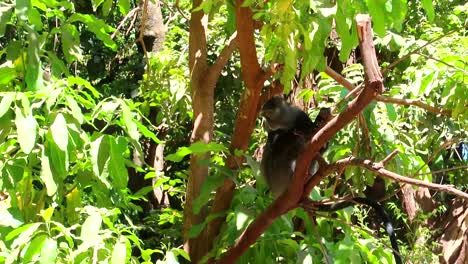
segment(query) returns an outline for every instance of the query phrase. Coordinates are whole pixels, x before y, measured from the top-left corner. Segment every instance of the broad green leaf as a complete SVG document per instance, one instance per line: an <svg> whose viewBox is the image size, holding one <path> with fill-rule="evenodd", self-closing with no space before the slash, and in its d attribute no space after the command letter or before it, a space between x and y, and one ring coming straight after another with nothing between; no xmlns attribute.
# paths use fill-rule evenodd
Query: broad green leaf
<svg viewBox="0 0 468 264"><path fill-rule="evenodd" d="M41 234L36 236L28 243L26 251L23 258L24 263L29 263L32 259L40 254L40 251L47 237L45 234Z"/></svg>
<svg viewBox="0 0 468 264"><path fill-rule="evenodd" d="M53 176L52 170L51 170L49 158L46 154L44 150L42 151L41 162L41 170L40 177L43 182L45 185L47 192L47 196L52 196L56 193L57 189L57 185Z"/></svg>
<svg viewBox="0 0 468 264"><path fill-rule="evenodd" d="M93 11L96 11L99 6L105 1L103 0L91 0L93 9Z"/></svg>
<svg viewBox="0 0 468 264"><path fill-rule="evenodd" d="M26 224L22 226L15 229L6 235L5 240L8 241L12 240L13 239L24 232L30 228L35 230L36 229L38 228L39 224L40 223L29 223L31 224Z"/></svg>
<svg viewBox="0 0 468 264"><path fill-rule="evenodd" d="M30 0L16 0L15 7L16 7L15 9L16 15L19 20L23 22L25 22L28 20L28 16L29 10L31 7L31 5Z"/></svg>
<svg viewBox="0 0 468 264"><path fill-rule="evenodd" d="M190 258L186 251L182 249L177 248L174 248L170 250L173 251L176 255L180 255L181 256L187 260L191 261L190 260Z"/></svg>
<svg viewBox="0 0 468 264"><path fill-rule="evenodd" d="M126 245L124 241L118 241L114 246L111 257L110 263L112 264L116 263L114 264L126 263L127 255L126 257L127 250Z"/></svg>
<svg viewBox="0 0 468 264"><path fill-rule="evenodd" d="M117 49L117 45L112 39L109 33L116 30L110 26L103 20L97 18L93 15L74 13L69 19L70 23L74 22L79 21L86 24L88 30L94 33L99 40L103 41L104 45L110 48L115 51Z"/></svg>
<svg viewBox="0 0 468 264"><path fill-rule="evenodd" d="M69 76L67 79L68 85L70 86L77 85L85 88L91 92L93 97L96 98L100 98L101 96L99 92L94 88L90 82L80 77L76 76Z"/></svg>
<svg viewBox="0 0 468 264"><path fill-rule="evenodd" d="M58 250L57 249L57 240L53 239L54 238L47 237L47 238L44 242L41 249L40 263L42 264L57 263L56 259L57 259Z"/></svg>
<svg viewBox="0 0 468 264"><path fill-rule="evenodd" d="M44 210L40 210L42 211L40 213L43 218L46 222L49 222L50 221L52 216L54 212L54 208L55 207L51 206Z"/></svg>
<svg viewBox="0 0 468 264"><path fill-rule="evenodd" d="M10 92L8 93L1 93L0 95L2 98L1 102L0 103L0 119L10 108L11 104L14 100L16 95L16 93Z"/></svg>
<svg viewBox="0 0 468 264"><path fill-rule="evenodd" d="M422 0L421 3L421 4L423 8L426 12L428 17L428 19L431 23L433 21L435 16L433 3L432 0Z"/></svg>
<svg viewBox="0 0 468 264"><path fill-rule="evenodd" d="M125 102L121 102L122 114L122 120L125 125L127 129L127 132L129 135L133 140L138 141L139 137L138 128L136 123L135 123L131 113L130 109Z"/></svg>
<svg viewBox="0 0 468 264"><path fill-rule="evenodd" d="M91 143L91 161L93 165L93 171L101 180L108 188L110 185L107 179L109 175L108 166L110 159L110 152L109 139L107 135L103 135Z"/></svg>
<svg viewBox="0 0 468 264"><path fill-rule="evenodd" d="M24 222L17 216L22 214L22 212L20 212L18 208L10 208L6 210L1 210L0 215L0 226L5 227L9 227L16 228L20 226L24 223Z"/></svg>
<svg viewBox="0 0 468 264"><path fill-rule="evenodd" d="M194 238L196 237L202 232L206 225L206 222L202 222L202 223L194 225L192 225L188 233L188 237L190 238Z"/></svg>
<svg viewBox="0 0 468 264"><path fill-rule="evenodd" d="M118 0L118 4L119 10L122 15L126 15L129 12L130 8L130 1L128 0Z"/></svg>
<svg viewBox="0 0 468 264"><path fill-rule="evenodd" d="M76 61L80 62L83 61L83 52L81 49L80 45L79 32L75 26L71 24L66 24L61 27L62 31L61 36L62 50L66 60L69 63Z"/></svg>
<svg viewBox="0 0 468 264"><path fill-rule="evenodd" d="M193 210L195 214L198 214L202 208L209 200L211 196L212 191L213 191L217 188L223 184L225 177L223 174L219 173L216 174L208 176L203 183L200 193L200 195L194 200L193 205Z"/></svg>
<svg viewBox="0 0 468 264"><path fill-rule="evenodd" d="M217 143L214 142L206 143L198 141L198 142L193 143L189 148L194 154L202 154L211 151L219 152L222 151L227 151L227 149L224 145Z"/></svg>
<svg viewBox="0 0 468 264"><path fill-rule="evenodd" d="M27 154L31 152L34 147L36 139L36 129L37 123L31 112L27 116L23 116L22 111L18 108L16 108L16 115L15 122L17 129L18 137L18 141L23 152Z"/></svg>
<svg viewBox="0 0 468 264"><path fill-rule="evenodd" d="M29 27L27 27L28 31L27 37L28 35L29 44L27 50L27 61L26 74L25 78L28 90L30 91L34 91L42 89L43 85L43 73L41 65L42 65L40 58L40 49L41 51L40 45L41 45L38 34L33 30Z"/></svg>
<svg viewBox="0 0 468 264"><path fill-rule="evenodd" d="M16 248L21 245L23 245L29 242L36 231L39 227L40 227L41 223L33 223L25 226L27 226L28 227L24 229L18 228L21 229L17 238L12 242L11 247L12 248ZM7 239L11 233L17 231L15 230L14 230L7 235Z"/></svg>
<svg viewBox="0 0 468 264"><path fill-rule="evenodd" d="M386 3L380 0L366 0L367 5L369 10L369 13L372 17L373 30L380 36L383 37L385 34L385 18L386 16L384 10L384 4Z"/></svg>
<svg viewBox="0 0 468 264"><path fill-rule="evenodd" d="M58 145L54 142L50 130L46 136L46 140L45 149L46 155L49 157L50 167L55 179L63 179L66 177L68 170L68 150L64 151L60 149Z"/></svg>
<svg viewBox="0 0 468 264"><path fill-rule="evenodd" d="M67 151L68 141L68 131L66 121L64 117L61 113L58 113L53 124L52 124L50 128L53 140L59 148L61 150L65 152Z"/></svg>
<svg viewBox="0 0 468 264"><path fill-rule="evenodd" d="M128 179L128 174L127 169L125 165L125 160L123 157L123 155L127 149L127 144L126 140L122 137L114 138L109 136L110 146L110 160L108 165L109 171L109 176L110 176L115 188L122 189L127 187Z"/></svg>
<svg viewBox="0 0 468 264"><path fill-rule="evenodd" d="M62 74L66 76L70 75L69 74L69 71L63 60L58 58L57 55L52 52L47 52L47 57L48 57L51 64L51 67L52 75L57 77L58 78L62 77Z"/></svg>
<svg viewBox="0 0 468 264"><path fill-rule="evenodd" d="M84 120L84 115L83 117L82 111L75 99L71 96L67 95L65 96L69 107L73 116L78 122L80 124L82 124Z"/></svg>
<svg viewBox="0 0 468 264"><path fill-rule="evenodd" d="M156 137L156 135L137 120L134 120L134 121L137 126L139 130L145 137L150 138L155 142L158 144L159 144L163 143Z"/></svg>
<svg viewBox="0 0 468 264"><path fill-rule="evenodd" d="M0 37L3 37L5 33L7 23L10 22L11 16L13 12L13 6L0 6Z"/></svg>
<svg viewBox="0 0 468 264"><path fill-rule="evenodd" d="M96 212L93 212L84 222L81 228L80 238L85 242L83 243L88 243L92 244L96 243L97 239L99 236L99 232L101 228L102 220L102 218L100 214Z"/></svg>
<svg viewBox="0 0 468 264"><path fill-rule="evenodd" d="M395 122L397 118L397 114L393 105L394 104L386 103L385 104L387 111L387 113L388 117L391 122Z"/></svg>
<svg viewBox="0 0 468 264"><path fill-rule="evenodd" d="M187 155L189 155L193 152L187 147L182 147L178 149L176 153L169 154L166 158L166 160L172 161L174 162L178 162L182 161L182 159Z"/></svg>
<svg viewBox="0 0 468 264"><path fill-rule="evenodd" d="M0 66L0 85L3 85L8 84L18 76L14 67L11 63L7 62Z"/></svg>
<svg viewBox="0 0 468 264"><path fill-rule="evenodd" d="M43 25L41 15L37 9L33 8L32 7L29 11L28 17L30 24L31 24L35 27L32 28L36 31L40 31L43 29Z"/></svg>

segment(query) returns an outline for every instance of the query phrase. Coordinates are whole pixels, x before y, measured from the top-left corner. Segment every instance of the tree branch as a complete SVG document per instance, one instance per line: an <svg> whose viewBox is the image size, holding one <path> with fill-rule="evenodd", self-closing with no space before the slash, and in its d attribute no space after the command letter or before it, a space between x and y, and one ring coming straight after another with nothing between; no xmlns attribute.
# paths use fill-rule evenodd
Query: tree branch
<svg viewBox="0 0 468 264"><path fill-rule="evenodd" d="M214 64L209 67L208 72L209 78L215 78L217 79L219 77L222 70L224 68L232 54L238 46L237 36L237 32L235 32L235 33L231 35L227 42L227 44L220 53Z"/></svg>

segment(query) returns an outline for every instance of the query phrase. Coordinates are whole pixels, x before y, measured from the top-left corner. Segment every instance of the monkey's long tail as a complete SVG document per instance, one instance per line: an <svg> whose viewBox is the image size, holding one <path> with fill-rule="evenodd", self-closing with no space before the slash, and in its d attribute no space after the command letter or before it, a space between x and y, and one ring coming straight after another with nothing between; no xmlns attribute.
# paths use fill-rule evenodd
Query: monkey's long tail
<svg viewBox="0 0 468 264"><path fill-rule="evenodd" d="M393 225L389 216L382 205L376 201L368 198L360 197L356 197L349 201L339 202L334 204L328 205L321 205L318 207L318 211L322 211L331 212L339 210L354 205L354 203L364 204L372 207L377 213L381 219L383 223L390 240L393 251L394 258L396 264L403 264L400 254L396 236L394 230Z"/></svg>

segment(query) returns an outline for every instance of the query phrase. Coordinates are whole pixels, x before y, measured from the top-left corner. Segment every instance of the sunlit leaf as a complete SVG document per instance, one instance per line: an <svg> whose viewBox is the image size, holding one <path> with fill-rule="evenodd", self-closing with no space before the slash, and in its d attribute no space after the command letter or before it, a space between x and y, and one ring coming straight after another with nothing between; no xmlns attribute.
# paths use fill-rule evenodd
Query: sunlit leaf
<svg viewBox="0 0 468 264"><path fill-rule="evenodd" d="M57 240L53 239L54 238L47 237L47 238L43 244L41 250L40 263L43 264L56 263L57 256L58 252L57 247Z"/></svg>
<svg viewBox="0 0 468 264"><path fill-rule="evenodd" d="M110 263L112 264L116 263L114 264L126 263L126 261L127 255L126 257L127 249L124 241L118 241L114 246L111 257Z"/></svg>
<svg viewBox="0 0 468 264"><path fill-rule="evenodd" d="M16 95L16 94L12 92L10 93L1 93L0 95L2 98L2 99L0 103L0 117L2 117L10 108L11 104L13 101ZM1 72L1 68L0 70Z"/></svg>
<svg viewBox="0 0 468 264"><path fill-rule="evenodd" d="M31 152L34 147L36 139L36 131L37 123L31 112L25 117L22 112L18 107L15 111L16 115L15 124L16 124L18 136L18 141L23 152L27 154Z"/></svg>
<svg viewBox="0 0 468 264"><path fill-rule="evenodd" d="M64 117L61 113L58 113L53 124L52 124L50 128L53 140L56 143L60 150L65 151L67 151L68 141L68 131L66 121Z"/></svg>

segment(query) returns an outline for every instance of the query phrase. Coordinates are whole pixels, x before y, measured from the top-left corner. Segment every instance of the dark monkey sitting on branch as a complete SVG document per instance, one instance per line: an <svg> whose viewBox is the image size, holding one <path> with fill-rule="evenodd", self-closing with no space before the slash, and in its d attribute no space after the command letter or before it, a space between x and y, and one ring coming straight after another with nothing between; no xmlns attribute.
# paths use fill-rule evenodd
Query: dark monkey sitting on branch
<svg viewBox="0 0 468 264"><path fill-rule="evenodd" d="M261 162L261 171L271 191L275 197L280 196L287 188L293 176L298 156L303 150L306 144L331 116L330 110L325 108L321 109L314 123L312 122L308 115L298 108L288 103L280 96L274 96L262 106L261 114L265 119L265 127L268 133L267 143L265 145ZM389 236L393 250L394 257L397 264L401 264L402 262L399 251L397 241L390 218L380 203L368 198L358 197L349 201L345 201L332 204L322 204L317 206L316 210L330 212L342 209L357 204L365 204L372 207L380 217ZM311 165L309 171L310 175L315 174L319 168L315 160Z"/></svg>

